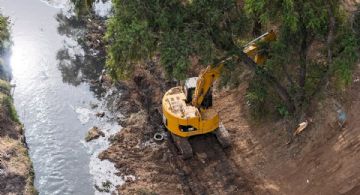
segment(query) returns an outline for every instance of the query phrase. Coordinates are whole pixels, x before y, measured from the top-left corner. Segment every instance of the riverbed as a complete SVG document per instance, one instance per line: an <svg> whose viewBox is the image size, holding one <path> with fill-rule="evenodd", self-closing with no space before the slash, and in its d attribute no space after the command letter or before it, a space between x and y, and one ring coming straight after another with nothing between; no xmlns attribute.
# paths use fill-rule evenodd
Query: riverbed
<svg viewBox="0 0 360 195"><path fill-rule="evenodd" d="M0 5L2 13L10 18L12 25L12 39L13 43L11 61L13 77L12 83L16 86L14 90L14 101L19 117L25 128L25 133L31 159L33 163L35 172L35 186L40 194L107 194L114 190L115 186L123 182L121 178L115 175L116 170L111 162L101 161L97 158L98 153L106 148L108 144L107 138L122 128L114 121L115 116L107 108L103 98L108 94L99 94L97 89L90 83L86 81L100 74L103 64L96 64L97 70L86 70L93 73L87 75L87 80L83 79L86 67L78 68L75 62L81 63L85 55L84 51L78 44L75 37L63 33L59 27L58 14L71 14L69 3L65 1L16 0L0 0ZM105 132L105 136L92 142L86 143L84 139L88 130L95 125ZM61 50L66 50L70 59L64 60L58 57ZM97 5L97 9L104 15L107 11ZM99 117L95 115L100 112L105 112L105 117Z"/></svg>

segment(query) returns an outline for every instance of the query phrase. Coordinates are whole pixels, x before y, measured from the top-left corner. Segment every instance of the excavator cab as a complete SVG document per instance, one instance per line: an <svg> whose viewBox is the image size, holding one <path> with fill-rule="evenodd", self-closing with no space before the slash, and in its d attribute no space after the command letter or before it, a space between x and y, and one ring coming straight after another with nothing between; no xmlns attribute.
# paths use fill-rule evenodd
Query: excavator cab
<svg viewBox="0 0 360 195"><path fill-rule="evenodd" d="M198 77L192 77L187 79L186 78L185 83L183 87L186 98L186 103L190 103L192 101L194 92L195 92L196 85Z"/></svg>
<svg viewBox="0 0 360 195"><path fill-rule="evenodd" d="M193 77L186 79L183 88L186 98L186 103L190 103L192 102L194 93L196 88L198 77ZM201 108L206 109L212 106L213 105L212 90L210 89L205 96L205 97L202 103L201 104Z"/></svg>

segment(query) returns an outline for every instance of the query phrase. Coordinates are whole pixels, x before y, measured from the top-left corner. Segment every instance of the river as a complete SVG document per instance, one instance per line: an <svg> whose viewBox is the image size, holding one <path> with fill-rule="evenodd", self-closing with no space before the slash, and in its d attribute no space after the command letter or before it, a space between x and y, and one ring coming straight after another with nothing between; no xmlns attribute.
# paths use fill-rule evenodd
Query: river
<svg viewBox="0 0 360 195"><path fill-rule="evenodd" d="M59 60L59 51L64 50L68 51L70 58L77 58L74 56L84 56L84 51L76 42L74 37L59 32L59 22L55 15L68 11L68 4L64 1L18 0L0 0L1 12L12 20L12 39L13 43L11 61L13 76L12 83L16 85L14 93L14 102L19 116L25 128L25 133L30 155L35 171L35 186L40 194L107 194L107 192L100 192L95 189L95 185L100 186L104 183L111 183L110 192L114 189L115 185L123 183L122 179L114 175L115 171L114 165L107 161L101 161L97 158L97 154L108 146L107 138L121 128L113 119L114 117L107 109L103 99L104 95L97 94L90 84L79 79L84 74L82 69L71 68L75 66L71 60ZM105 131L106 137L89 143L83 142L87 132L94 125ZM101 118L94 116L99 112L106 112L105 117ZM92 74L98 75L99 68Z"/></svg>

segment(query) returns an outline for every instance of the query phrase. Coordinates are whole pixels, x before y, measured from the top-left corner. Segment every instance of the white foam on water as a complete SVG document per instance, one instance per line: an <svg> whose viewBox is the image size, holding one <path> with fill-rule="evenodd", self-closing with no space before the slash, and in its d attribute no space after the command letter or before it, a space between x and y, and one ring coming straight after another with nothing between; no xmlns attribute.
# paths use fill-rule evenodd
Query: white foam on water
<svg viewBox="0 0 360 195"><path fill-rule="evenodd" d="M78 119L83 125L88 123L90 119L91 115L93 115L93 112L90 110L86 108L76 108L75 111L78 115L77 117Z"/></svg>
<svg viewBox="0 0 360 195"><path fill-rule="evenodd" d="M40 0L43 2L47 4L52 7L57 8L64 8L69 6L70 2L69 0Z"/></svg>
<svg viewBox="0 0 360 195"><path fill-rule="evenodd" d="M102 17L104 17L110 15L112 7L112 4L110 0L109 0L105 2L100 1L94 4L94 9L96 14Z"/></svg>
<svg viewBox="0 0 360 195"><path fill-rule="evenodd" d="M112 113L107 110L104 101L98 107L89 112L90 111L81 110L80 113L85 114L91 113L95 116L99 112L105 112L105 116L101 118L102 117L96 117L91 121L93 125L98 127L104 134L104 137L101 136L97 139L87 142L83 140L80 141L84 146L91 157L90 156L89 171L93 178L93 182L95 190L95 194L98 195L113 194L113 193L117 194L116 187L125 183L125 179L117 175L118 172L116 168L113 163L107 160L100 160L98 157L100 153L108 148L110 144L109 139L110 137L120 131L122 127L112 120L113 118Z"/></svg>

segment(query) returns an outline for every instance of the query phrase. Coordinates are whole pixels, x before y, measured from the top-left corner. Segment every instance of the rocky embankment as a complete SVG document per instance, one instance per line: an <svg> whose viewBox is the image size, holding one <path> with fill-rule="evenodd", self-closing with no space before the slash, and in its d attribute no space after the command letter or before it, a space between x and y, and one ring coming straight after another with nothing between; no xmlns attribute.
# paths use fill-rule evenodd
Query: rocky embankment
<svg viewBox="0 0 360 195"><path fill-rule="evenodd" d="M1 45L0 58L0 194L21 194L28 195L37 194L37 193L33 185L34 175L32 164L29 157L25 139L23 127L19 121L16 111L13 105L13 100L11 96L11 92L14 86L11 86L9 82L11 78L10 67L9 69L8 61L10 44L9 39L9 35L7 23L7 19L0 15L0 41Z"/></svg>

